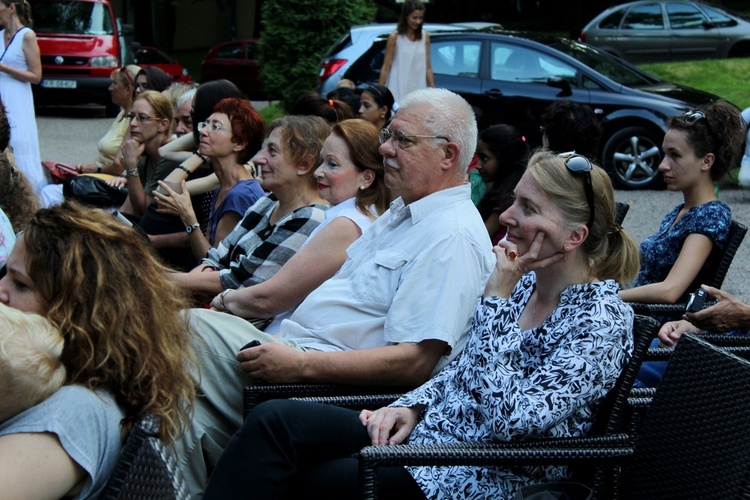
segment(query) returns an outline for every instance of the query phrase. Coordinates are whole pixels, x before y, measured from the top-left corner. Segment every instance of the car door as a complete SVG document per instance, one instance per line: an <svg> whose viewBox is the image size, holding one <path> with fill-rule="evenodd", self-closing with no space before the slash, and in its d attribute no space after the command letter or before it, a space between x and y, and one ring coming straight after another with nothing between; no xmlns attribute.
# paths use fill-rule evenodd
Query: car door
<svg viewBox="0 0 750 500"><path fill-rule="evenodd" d="M581 75L577 68L549 53L527 46L510 42L492 40L488 44L487 70L481 84L481 108L491 123L505 123L515 126L527 139L531 147L541 146L540 117L549 104L560 99L567 99L587 104L590 100L590 91L579 84Z"/></svg>
<svg viewBox="0 0 750 500"><path fill-rule="evenodd" d="M431 39L430 49L431 63L435 79L436 87L449 89L461 95L475 108L475 112L479 112L476 97L479 93L481 85L480 74L483 41L481 39L463 36L459 37L435 37Z"/></svg>
<svg viewBox="0 0 750 500"><path fill-rule="evenodd" d="M671 34L670 43L670 53L672 61L713 58L718 56L721 45L720 30L693 4L685 2L667 2L665 8Z"/></svg>
<svg viewBox="0 0 750 500"><path fill-rule="evenodd" d="M622 20L618 34L617 44L625 59L639 63L666 61L670 60L670 35L666 26L660 2L635 5L629 9Z"/></svg>

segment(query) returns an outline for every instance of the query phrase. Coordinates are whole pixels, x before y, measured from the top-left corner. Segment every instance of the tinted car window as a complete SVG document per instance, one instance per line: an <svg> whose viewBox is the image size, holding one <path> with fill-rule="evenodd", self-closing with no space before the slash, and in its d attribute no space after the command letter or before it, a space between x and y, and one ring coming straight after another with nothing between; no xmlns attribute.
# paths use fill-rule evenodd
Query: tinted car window
<svg viewBox="0 0 750 500"><path fill-rule="evenodd" d="M598 27L601 29L618 29L625 12L626 10L622 9L613 13L606 17L599 23Z"/></svg>
<svg viewBox="0 0 750 500"><path fill-rule="evenodd" d="M111 17L105 9L105 5L100 3L86 2L37 2L33 6L34 31L40 33L59 33L105 35L114 35L114 29Z"/></svg>
<svg viewBox="0 0 750 500"><path fill-rule="evenodd" d="M246 45L246 58L250 60L255 60L257 59L257 55L258 49L257 44L248 42Z"/></svg>
<svg viewBox="0 0 750 500"><path fill-rule="evenodd" d="M663 19L660 4L646 4L636 6L630 9L625 17L622 25L622 29L637 29L641 30L652 29L656 30L660 29L664 29Z"/></svg>
<svg viewBox="0 0 750 500"><path fill-rule="evenodd" d="M236 44L229 44L221 47L217 50L216 55L217 59L243 59L242 44L238 43Z"/></svg>
<svg viewBox="0 0 750 500"><path fill-rule="evenodd" d="M170 59L164 54L156 50L138 49L135 54L135 64L168 64L172 63L171 59Z"/></svg>
<svg viewBox="0 0 750 500"><path fill-rule="evenodd" d="M703 15L695 6L683 3L666 3L666 9L668 18L671 29L692 29L701 28L705 19Z"/></svg>
<svg viewBox="0 0 750 500"><path fill-rule="evenodd" d="M491 78L495 80L515 82L529 82L546 83L549 77L559 77L571 81L575 86L576 80L576 70L562 61L552 57L523 47L501 43L492 43L491 54Z"/></svg>
<svg viewBox="0 0 750 500"><path fill-rule="evenodd" d="M718 27L730 27L735 26L739 23L737 21L727 16L723 13L715 10L709 7L703 6L703 10L710 20Z"/></svg>
<svg viewBox="0 0 750 500"><path fill-rule="evenodd" d="M447 40L449 41L431 43L431 62L434 73L454 76L475 77L479 77L479 66L481 47L481 41L469 41Z"/></svg>

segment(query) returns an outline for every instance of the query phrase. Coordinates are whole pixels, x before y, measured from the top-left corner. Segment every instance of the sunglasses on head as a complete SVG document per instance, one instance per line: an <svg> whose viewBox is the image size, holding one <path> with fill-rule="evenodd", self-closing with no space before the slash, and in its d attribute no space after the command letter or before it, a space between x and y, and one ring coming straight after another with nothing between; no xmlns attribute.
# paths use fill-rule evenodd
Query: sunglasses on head
<svg viewBox="0 0 750 500"><path fill-rule="evenodd" d="M592 164L585 156L579 155L574 152L568 152L557 155L564 159L565 165L569 171L579 174L583 174L585 182L584 185L585 193L590 212L589 218L586 225L590 230L593 223L595 214L594 195L591 174L592 168Z"/></svg>

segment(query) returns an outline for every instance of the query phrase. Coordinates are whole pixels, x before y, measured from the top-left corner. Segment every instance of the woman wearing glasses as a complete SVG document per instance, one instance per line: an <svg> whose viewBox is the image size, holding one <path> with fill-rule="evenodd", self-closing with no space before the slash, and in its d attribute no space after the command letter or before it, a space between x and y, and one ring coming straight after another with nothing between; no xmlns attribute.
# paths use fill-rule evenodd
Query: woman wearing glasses
<svg viewBox="0 0 750 500"><path fill-rule="evenodd" d="M715 248L724 248L732 218L730 208L717 198L714 186L732 168L738 165L745 134L744 125L737 108L725 101L715 101L698 110L675 116L671 119L662 147L664 158L659 166L668 190L682 192L683 200L662 221L658 232L642 242L640 248L641 269L632 287L619 293L625 301L674 304L692 290L688 289Z"/></svg>
<svg viewBox="0 0 750 500"><path fill-rule="evenodd" d="M217 246L237 224L250 206L265 194L258 181L246 170L245 165L260 148L265 135L265 126L262 118L247 100L236 98L221 99L207 120L197 125L200 136L199 154L210 160L220 185L213 192L207 235L203 234L184 180L180 184L178 189L173 189L167 182L158 182L163 192L158 190L154 193L160 212L179 217L188 232L191 248L196 258L203 259L209 249Z"/></svg>
<svg viewBox="0 0 750 500"><path fill-rule="evenodd" d="M475 441L503 441L586 435L600 402L615 383L632 350L632 310L617 296L617 282L628 282L637 271L637 248L628 235L614 224L614 194L608 175L581 156L560 157L546 151L534 154L515 190L515 203L499 217L508 229L507 240L493 248L498 262L477 305L467 345L459 357L429 381L388 407L359 413L334 406L278 400L262 404L251 413L224 452L211 477L205 498L229 498L252 487L263 498L296 497L313 490L321 497L354 498L357 494L357 459L351 456L364 446ZM379 470L380 495L384 498L512 498L521 485L561 479L566 471L560 467L511 470L494 467L385 467ZM586 186L590 179L595 196L588 195Z"/></svg>
<svg viewBox="0 0 750 500"><path fill-rule="evenodd" d="M129 138L123 144L120 150L120 157L115 159L115 163L120 163L124 170L123 175L129 195L119 211L139 217L143 216L153 198L152 192L158 187L157 182L165 178L176 166L175 162L160 158L159 148L170 140L170 124L173 117L173 108L168 98L156 91L145 91L136 98L131 112L125 116L130 120Z"/></svg>

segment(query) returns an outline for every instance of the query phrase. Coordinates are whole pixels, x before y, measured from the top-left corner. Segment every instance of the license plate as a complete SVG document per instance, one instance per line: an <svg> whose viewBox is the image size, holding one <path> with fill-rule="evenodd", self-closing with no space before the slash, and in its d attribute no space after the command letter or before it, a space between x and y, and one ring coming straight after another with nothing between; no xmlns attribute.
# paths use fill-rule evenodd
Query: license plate
<svg viewBox="0 0 750 500"><path fill-rule="evenodd" d="M44 88L52 88L73 89L77 88L77 81L73 80L56 80L44 79L40 85Z"/></svg>

